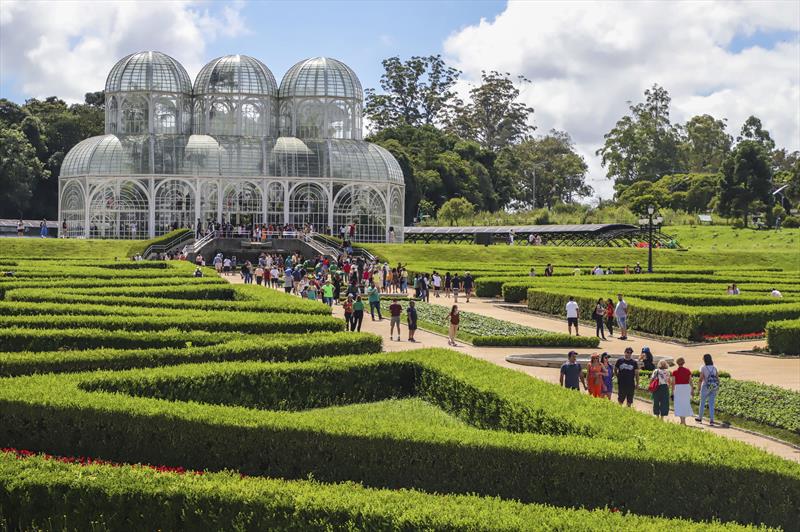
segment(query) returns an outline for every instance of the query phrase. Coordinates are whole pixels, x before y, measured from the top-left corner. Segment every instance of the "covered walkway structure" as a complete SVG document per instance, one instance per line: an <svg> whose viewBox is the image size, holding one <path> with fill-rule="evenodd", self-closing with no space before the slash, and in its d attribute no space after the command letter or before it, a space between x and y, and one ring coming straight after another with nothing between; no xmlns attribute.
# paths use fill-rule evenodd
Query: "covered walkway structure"
<svg viewBox="0 0 800 532"><path fill-rule="evenodd" d="M404 242L427 243L472 243L486 245L497 243L508 243L512 234L516 243L559 246L630 247L648 241L647 228L628 224L578 224L572 225L491 226L441 227L404 227ZM673 239L658 230L653 230L653 244L666 247Z"/></svg>

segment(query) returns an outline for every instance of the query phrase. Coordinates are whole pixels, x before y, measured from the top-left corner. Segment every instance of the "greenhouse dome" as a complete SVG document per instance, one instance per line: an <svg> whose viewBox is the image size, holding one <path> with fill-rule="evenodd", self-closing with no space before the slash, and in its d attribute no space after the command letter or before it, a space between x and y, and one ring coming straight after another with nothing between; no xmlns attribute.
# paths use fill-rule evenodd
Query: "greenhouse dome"
<svg viewBox="0 0 800 532"><path fill-rule="evenodd" d="M405 188L402 170L389 151L361 139L363 93L355 72L338 60L321 57L304 60L291 67L279 86L269 68L258 60L241 54L214 58L199 71L193 87L185 70L176 60L160 52L139 52L125 57L113 67L106 84L106 134L81 141L65 157L59 178L59 214L67 224L67 237L146 238L163 234L176 227L202 228L223 223L238 225L312 225L316 231L337 233L340 226L355 222L358 226L356 241L402 241Z"/></svg>

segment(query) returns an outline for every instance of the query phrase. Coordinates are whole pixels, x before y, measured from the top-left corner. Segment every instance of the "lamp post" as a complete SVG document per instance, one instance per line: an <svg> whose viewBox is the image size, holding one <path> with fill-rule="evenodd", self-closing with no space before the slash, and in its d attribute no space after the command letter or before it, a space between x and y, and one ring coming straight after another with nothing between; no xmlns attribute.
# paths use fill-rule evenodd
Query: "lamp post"
<svg viewBox="0 0 800 532"><path fill-rule="evenodd" d="M653 273L653 257L652 253L653 245L653 230L654 226L660 224L663 220L659 217L654 218L655 208L653 205L648 205L647 210L648 216L646 220L648 225L648 273Z"/></svg>

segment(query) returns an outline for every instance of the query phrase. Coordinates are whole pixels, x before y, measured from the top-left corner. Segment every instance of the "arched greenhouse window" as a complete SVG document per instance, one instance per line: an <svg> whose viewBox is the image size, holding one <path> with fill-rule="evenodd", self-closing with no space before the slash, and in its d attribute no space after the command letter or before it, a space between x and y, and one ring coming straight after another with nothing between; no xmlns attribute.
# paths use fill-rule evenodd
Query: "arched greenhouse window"
<svg viewBox="0 0 800 532"><path fill-rule="evenodd" d="M172 179L161 182L156 189L155 214L156 227L154 232L157 236L178 228L193 228L195 221L194 203L195 195L193 189L186 181Z"/></svg>
<svg viewBox="0 0 800 532"><path fill-rule="evenodd" d="M247 136L263 136L267 134L266 127L265 116L260 108L257 104L248 102L243 104L241 108L242 130L242 135Z"/></svg>
<svg viewBox="0 0 800 532"><path fill-rule="evenodd" d="M142 98L134 98L124 100L121 107L122 115L122 129L121 133L130 134L144 134L148 133L148 103Z"/></svg>
<svg viewBox="0 0 800 532"><path fill-rule="evenodd" d="M268 185L267 190L267 218L266 223L271 224L284 224L284 186L280 183L273 182Z"/></svg>
<svg viewBox="0 0 800 532"><path fill-rule="evenodd" d="M82 188L78 183L73 181L66 184L61 195L61 214L62 218L61 222L66 222L67 226L67 230L64 236L72 238L76 237L80 237L84 235L85 214L85 208L84 193Z"/></svg>
<svg viewBox="0 0 800 532"><path fill-rule="evenodd" d="M241 225L250 226L263 223L263 198L261 189L254 183L248 181L229 185L224 189L222 211L223 219L235 225Z"/></svg>
<svg viewBox="0 0 800 532"><path fill-rule="evenodd" d="M385 242L387 229L386 210L386 204L382 195L376 190L370 187L356 186L348 186L338 193L334 203L334 226L338 228L355 222L357 229L354 240L364 242Z"/></svg>
<svg viewBox="0 0 800 532"><path fill-rule="evenodd" d="M209 130L210 134L223 135L231 135L235 134L235 115L227 102L216 101L210 105L209 116Z"/></svg>
<svg viewBox="0 0 800 532"><path fill-rule="evenodd" d="M93 192L91 201L90 238L139 239L145 239L149 237L148 224L148 196L142 184L132 181L122 181L114 183L107 183L101 186Z"/></svg>
<svg viewBox="0 0 800 532"><path fill-rule="evenodd" d="M154 128L156 133L161 133L168 134L177 132L177 112L174 103L168 100L157 100L154 105Z"/></svg>
<svg viewBox="0 0 800 532"><path fill-rule="evenodd" d="M305 225L313 224L315 231L324 232L328 225L328 216L329 210L328 197L321 187L312 183L305 183L295 187L291 192L289 204L289 223L297 227L301 227Z"/></svg>

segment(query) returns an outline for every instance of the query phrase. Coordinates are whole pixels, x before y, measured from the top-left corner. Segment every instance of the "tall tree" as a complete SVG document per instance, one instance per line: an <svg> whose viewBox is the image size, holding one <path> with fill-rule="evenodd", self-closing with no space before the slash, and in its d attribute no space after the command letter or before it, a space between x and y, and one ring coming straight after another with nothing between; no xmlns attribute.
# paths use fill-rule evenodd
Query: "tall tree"
<svg viewBox="0 0 800 532"><path fill-rule="evenodd" d="M717 209L724 216L737 216L742 218L746 227L748 222L748 216L760 205L766 206L769 200L772 173L770 166L770 158L766 148L761 142L754 140L743 140L736 147L723 164L722 177L719 186Z"/></svg>
<svg viewBox="0 0 800 532"><path fill-rule="evenodd" d="M47 171L36 156L36 151L27 138L22 132L14 128L0 128L0 217L14 218L23 216L28 206L37 182L43 177L47 177Z"/></svg>
<svg viewBox="0 0 800 532"><path fill-rule="evenodd" d="M768 130L763 129L762 123L760 119L751 115L744 123L741 129L740 134L737 138L737 142L748 140L757 142L764 146L767 151L770 152L775 148L775 143Z"/></svg>
<svg viewBox="0 0 800 532"><path fill-rule="evenodd" d="M645 101L629 106L630 113L619 120L611 131L604 135L605 141L603 146L595 152L602 157L602 165L607 168L607 177L615 180L615 184L627 186L639 180L656 181L660 176L679 171L679 149L680 137L678 128L670 123L670 97L667 90L656 84L644 91Z"/></svg>
<svg viewBox="0 0 800 532"><path fill-rule="evenodd" d="M464 198L458 197L454 197L445 202L439 209L437 213L437 218L443 221L448 222L452 225L454 225L461 219L471 216L475 211L474 205Z"/></svg>
<svg viewBox="0 0 800 532"><path fill-rule="evenodd" d="M586 172L588 168L583 158L575 151L571 138L567 133L551 129L550 134L534 139L530 139L503 149L497 161L498 171L510 176L512 188L511 197L515 206L536 207L546 206L550 208L559 202L570 203L577 197L586 197L592 193L592 188L585 183ZM536 184L534 196L533 190L534 180Z"/></svg>
<svg viewBox="0 0 800 532"><path fill-rule="evenodd" d="M406 125L416 126L440 124L444 121L449 108L456 100L453 87L461 72L446 65L439 54L426 57L415 56L403 62L397 56L383 60L384 73L379 81L383 92L379 95L373 87L366 90L365 113L375 131Z"/></svg>
<svg viewBox="0 0 800 532"><path fill-rule="evenodd" d="M708 172L718 172L731 149L732 137L726 131L726 119L719 120L708 114L693 116L683 127L684 133L684 138L681 146L685 163L686 170L699 173Z"/></svg>
<svg viewBox="0 0 800 532"><path fill-rule="evenodd" d="M529 122L534 109L519 101L520 90L508 73L490 72L482 71L481 84L470 90L469 102L457 108L448 127L461 137L474 140L485 148L497 153L506 146L525 140L536 128ZM525 84L531 82L519 75L516 83Z"/></svg>

